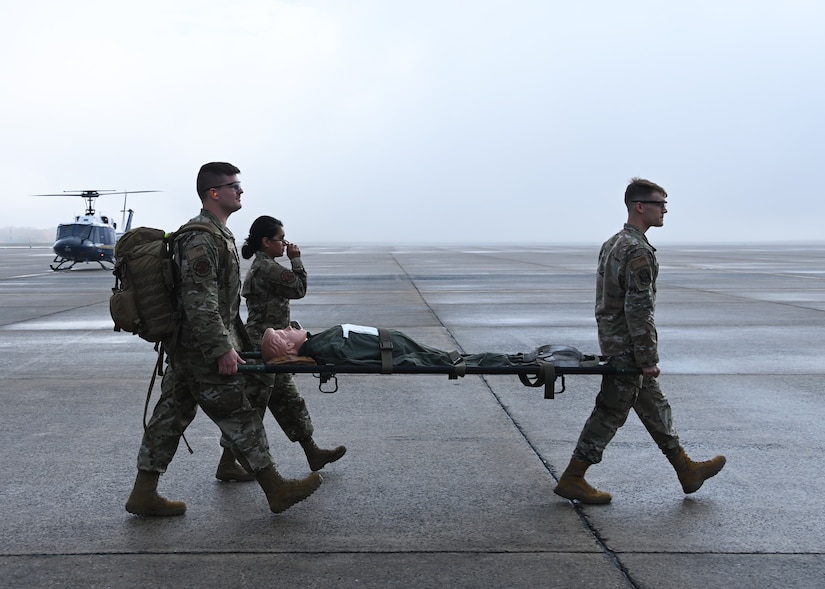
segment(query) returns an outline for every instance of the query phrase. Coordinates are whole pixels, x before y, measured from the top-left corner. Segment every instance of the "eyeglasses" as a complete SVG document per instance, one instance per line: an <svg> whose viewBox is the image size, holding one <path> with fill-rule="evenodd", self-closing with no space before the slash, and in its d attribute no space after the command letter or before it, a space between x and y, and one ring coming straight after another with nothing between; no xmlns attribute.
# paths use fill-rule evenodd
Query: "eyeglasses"
<svg viewBox="0 0 825 589"><path fill-rule="evenodd" d="M285 239L283 238L271 238L270 241L276 242L280 242L286 247L292 244Z"/></svg>
<svg viewBox="0 0 825 589"><path fill-rule="evenodd" d="M220 188L227 187L231 187L234 191L238 192L241 188L241 183L236 181L236 182L227 183L212 187L209 189L214 189L216 190Z"/></svg>
<svg viewBox="0 0 825 589"><path fill-rule="evenodd" d="M656 205L661 209L665 209L667 205L666 201L643 200L634 200L633 203L653 204Z"/></svg>

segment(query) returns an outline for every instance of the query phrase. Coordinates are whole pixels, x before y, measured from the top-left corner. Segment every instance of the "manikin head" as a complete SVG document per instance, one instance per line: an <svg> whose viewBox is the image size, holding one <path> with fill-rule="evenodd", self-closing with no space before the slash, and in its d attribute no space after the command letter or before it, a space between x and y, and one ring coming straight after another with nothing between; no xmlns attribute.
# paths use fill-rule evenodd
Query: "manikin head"
<svg viewBox="0 0 825 589"><path fill-rule="evenodd" d="M262 340L262 355L265 361L277 357L281 357L289 355L296 355L300 348L307 338L307 331L303 329L296 329L290 326L288 328L276 330L272 328L267 328L264 333Z"/></svg>

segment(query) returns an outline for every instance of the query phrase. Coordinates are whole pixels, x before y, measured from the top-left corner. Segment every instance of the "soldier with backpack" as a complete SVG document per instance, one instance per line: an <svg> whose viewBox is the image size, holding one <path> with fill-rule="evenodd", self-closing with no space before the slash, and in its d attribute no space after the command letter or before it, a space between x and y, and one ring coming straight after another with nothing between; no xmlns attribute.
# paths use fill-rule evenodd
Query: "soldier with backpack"
<svg viewBox="0 0 825 589"><path fill-rule="evenodd" d="M241 208L242 189L237 177L241 170L229 163L213 162L202 166L197 177L197 191L202 203L201 213L190 222L212 224L213 230L190 230L173 241L174 268L179 280L176 290L181 322L173 345L167 347L168 365L161 384L161 396L145 429L137 461L138 473L133 489L126 503L126 510L136 515L157 516L182 515L186 509L185 503L166 499L157 493L158 480L173 458L184 431L194 418L198 406L218 425L239 460L254 476L265 492L271 511L279 513L311 495L323 481L316 472L301 480L286 480L278 473L270 452L261 416L255 407L262 402L256 396L269 394L257 379L238 374L237 365L243 362L238 352L251 347L239 314L240 298L240 272L238 255L233 236L226 226L227 217Z"/></svg>

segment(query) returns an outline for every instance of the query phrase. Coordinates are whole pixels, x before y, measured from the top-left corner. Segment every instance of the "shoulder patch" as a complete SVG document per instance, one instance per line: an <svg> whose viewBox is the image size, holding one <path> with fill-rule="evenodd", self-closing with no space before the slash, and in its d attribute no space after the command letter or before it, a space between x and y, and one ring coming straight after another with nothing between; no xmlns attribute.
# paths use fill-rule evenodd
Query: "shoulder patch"
<svg viewBox="0 0 825 589"><path fill-rule="evenodd" d="M295 273L290 270L283 270L280 275L280 279L282 282L287 284L295 282L296 278Z"/></svg>
<svg viewBox="0 0 825 589"><path fill-rule="evenodd" d="M186 251L187 258L191 260L201 256L205 256L207 252L206 253L206 248L202 245L198 245Z"/></svg>
<svg viewBox="0 0 825 589"><path fill-rule="evenodd" d="M212 265L206 257L201 257L194 262L192 267L195 275L199 277L205 277L210 275L212 270Z"/></svg>
<svg viewBox="0 0 825 589"><path fill-rule="evenodd" d="M652 273L649 261L646 257L641 256L630 260L629 266L631 274L637 285L641 288L646 288L650 287L652 280Z"/></svg>
<svg viewBox="0 0 825 589"><path fill-rule="evenodd" d="M190 264L193 272L195 276L202 278L210 275L212 271L212 265L208 258L206 248L202 245L198 245L191 248L186 251L186 257Z"/></svg>
<svg viewBox="0 0 825 589"><path fill-rule="evenodd" d="M650 286L652 280L650 270L646 268L639 271L638 276L638 281L641 286L646 287Z"/></svg>

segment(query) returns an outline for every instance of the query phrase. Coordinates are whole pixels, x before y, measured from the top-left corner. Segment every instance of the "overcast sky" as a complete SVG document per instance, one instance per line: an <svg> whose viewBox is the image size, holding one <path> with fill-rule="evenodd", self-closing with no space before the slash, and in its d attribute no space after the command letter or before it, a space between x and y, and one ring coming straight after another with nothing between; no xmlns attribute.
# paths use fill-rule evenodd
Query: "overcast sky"
<svg viewBox="0 0 825 589"><path fill-rule="evenodd" d="M602 242L625 222L622 194L631 176L647 177L668 189L670 206L664 227L648 233L652 242L823 240L823 151L825 95L825 1L666 1L402 0L145 0L128 4L109 0L33 0L2 3L0 119L4 217L0 226L53 227L84 210L81 198L29 196L79 189L162 190L161 194L129 196L137 224L174 229L196 213L200 205L193 187L198 167L209 160L231 161L242 170L244 208L229 219L230 229L242 240L255 216L269 214L284 220L287 238L304 245L326 242L462 242L478 244L512 242ZM98 210L121 219L122 197L99 198Z"/></svg>

